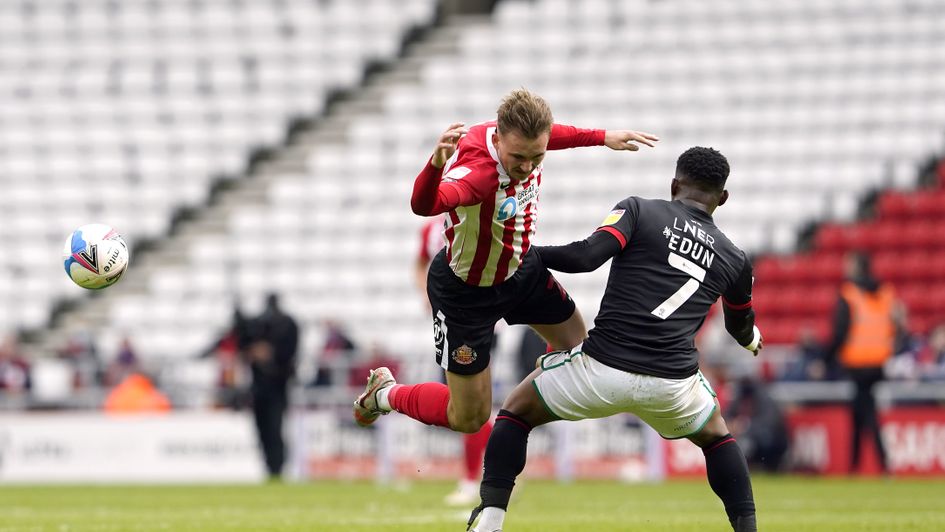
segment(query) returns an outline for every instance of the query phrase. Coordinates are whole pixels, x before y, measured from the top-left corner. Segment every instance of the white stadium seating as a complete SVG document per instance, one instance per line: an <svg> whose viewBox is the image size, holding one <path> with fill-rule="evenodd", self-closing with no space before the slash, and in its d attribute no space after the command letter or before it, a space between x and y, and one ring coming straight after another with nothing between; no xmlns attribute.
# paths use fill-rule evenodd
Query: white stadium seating
<svg viewBox="0 0 945 532"><path fill-rule="evenodd" d="M13 0L0 2L0 207L7 220L0 229L0 245L12 251L0 257L0 271L11 281L28 276L28 284L5 287L11 293L0 315L0 331L44 326L55 299L82 294L64 277L59 256L67 235L84 222L102 221L117 227L130 243L165 237L176 209L203 205L215 179L240 177L252 148L282 143L291 117L314 117L323 111L329 91L356 87L368 61L393 59L408 28L431 23L434 12L434 0L389 1L231 0Z"/></svg>

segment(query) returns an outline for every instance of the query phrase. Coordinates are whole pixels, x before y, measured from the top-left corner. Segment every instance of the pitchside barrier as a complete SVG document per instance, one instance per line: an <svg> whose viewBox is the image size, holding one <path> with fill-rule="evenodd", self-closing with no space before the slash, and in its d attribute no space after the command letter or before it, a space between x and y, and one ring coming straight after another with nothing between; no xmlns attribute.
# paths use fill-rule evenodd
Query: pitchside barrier
<svg viewBox="0 0 945 532"><path fill-rule="evenodd" d="M223 411L178 411L163 415L116 416L90 412L65 411L57 412L0 414L0 483L168 482L234 483L262 481L265 477L250 413ZM368 430L355 426L347 407L315 409L294 407L284 427L291 454L285 475L294 480L343 479L375 479L381 482L458 477L462 468L462 436L441 428L428 427L400 415L386 416ZM535 429L530 437L527 475L532 478L556 478L564 481L582 478L653 481L668 477L705 475L702 451L687 441L665 441L630 415L572 423L560 422ZM815 404L785 403L791 441L786 471L828 475L848 473L850 424L846 406L835 401L849 389L835 382ZM911 404L891 406L881 411L882 432L894 475L945 475L945 409L934 398L941 390L920 392L911 384ZM870 441L864 440L866 458L862 473L879 472ZM772 390L776 396L799 391L775 386ZM892 389L887 382L879 395L888 399Z"/></svg>

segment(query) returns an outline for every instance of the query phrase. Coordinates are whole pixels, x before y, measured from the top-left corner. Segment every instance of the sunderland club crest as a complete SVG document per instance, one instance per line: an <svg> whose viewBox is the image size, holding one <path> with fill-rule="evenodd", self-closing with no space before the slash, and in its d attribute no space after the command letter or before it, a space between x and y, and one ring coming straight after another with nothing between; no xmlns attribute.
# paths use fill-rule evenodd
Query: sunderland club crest
<svg viewBox="0 0 945 532"><path fill-rule="evenodd" d="M457 364L464 365L472 364L477 358L477 353L470 347L464 344L451 352L451 357Z"/></svg>

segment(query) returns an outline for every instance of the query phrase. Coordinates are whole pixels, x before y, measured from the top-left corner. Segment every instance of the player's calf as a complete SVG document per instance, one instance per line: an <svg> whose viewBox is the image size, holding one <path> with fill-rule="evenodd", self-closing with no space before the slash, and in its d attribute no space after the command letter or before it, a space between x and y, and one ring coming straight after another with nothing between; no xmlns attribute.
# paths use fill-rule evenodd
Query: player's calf
<svg viewBox="0 0 945 532"><path fill-rule="evenodd" d="M755 508L749 471L745 457L735 440L729 433L703 447L709 484L712 489L722 501L729 520L735 532L756 532Z"/></svg>

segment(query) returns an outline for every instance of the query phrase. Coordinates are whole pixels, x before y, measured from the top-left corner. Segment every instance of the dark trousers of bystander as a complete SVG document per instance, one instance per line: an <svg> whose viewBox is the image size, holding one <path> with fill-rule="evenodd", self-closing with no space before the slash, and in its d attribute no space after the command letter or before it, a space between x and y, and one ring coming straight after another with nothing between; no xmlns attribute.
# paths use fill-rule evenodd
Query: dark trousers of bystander
<svg viewBox="0 0 945 532"><path fill-rule="evenodd" d="M851 411L852 419L850 473L857 473L861 460L862 438L865 431L873 440L883 473L889 473L885 447L882 440L874 393L874 388L876 384L883 380L883 367L868 367L866 368L850 368L847 372L855 387Z"/></svg>
<svg viewBox="0 0 945 532"><path fill-rule="evenodd" d="M288 403L286 389L280 390L266 390L256 391L253 395L253 412L260 444L264 457L268 473L271 478L280 477L286 454L283 436L283 422Z"/></svg>

